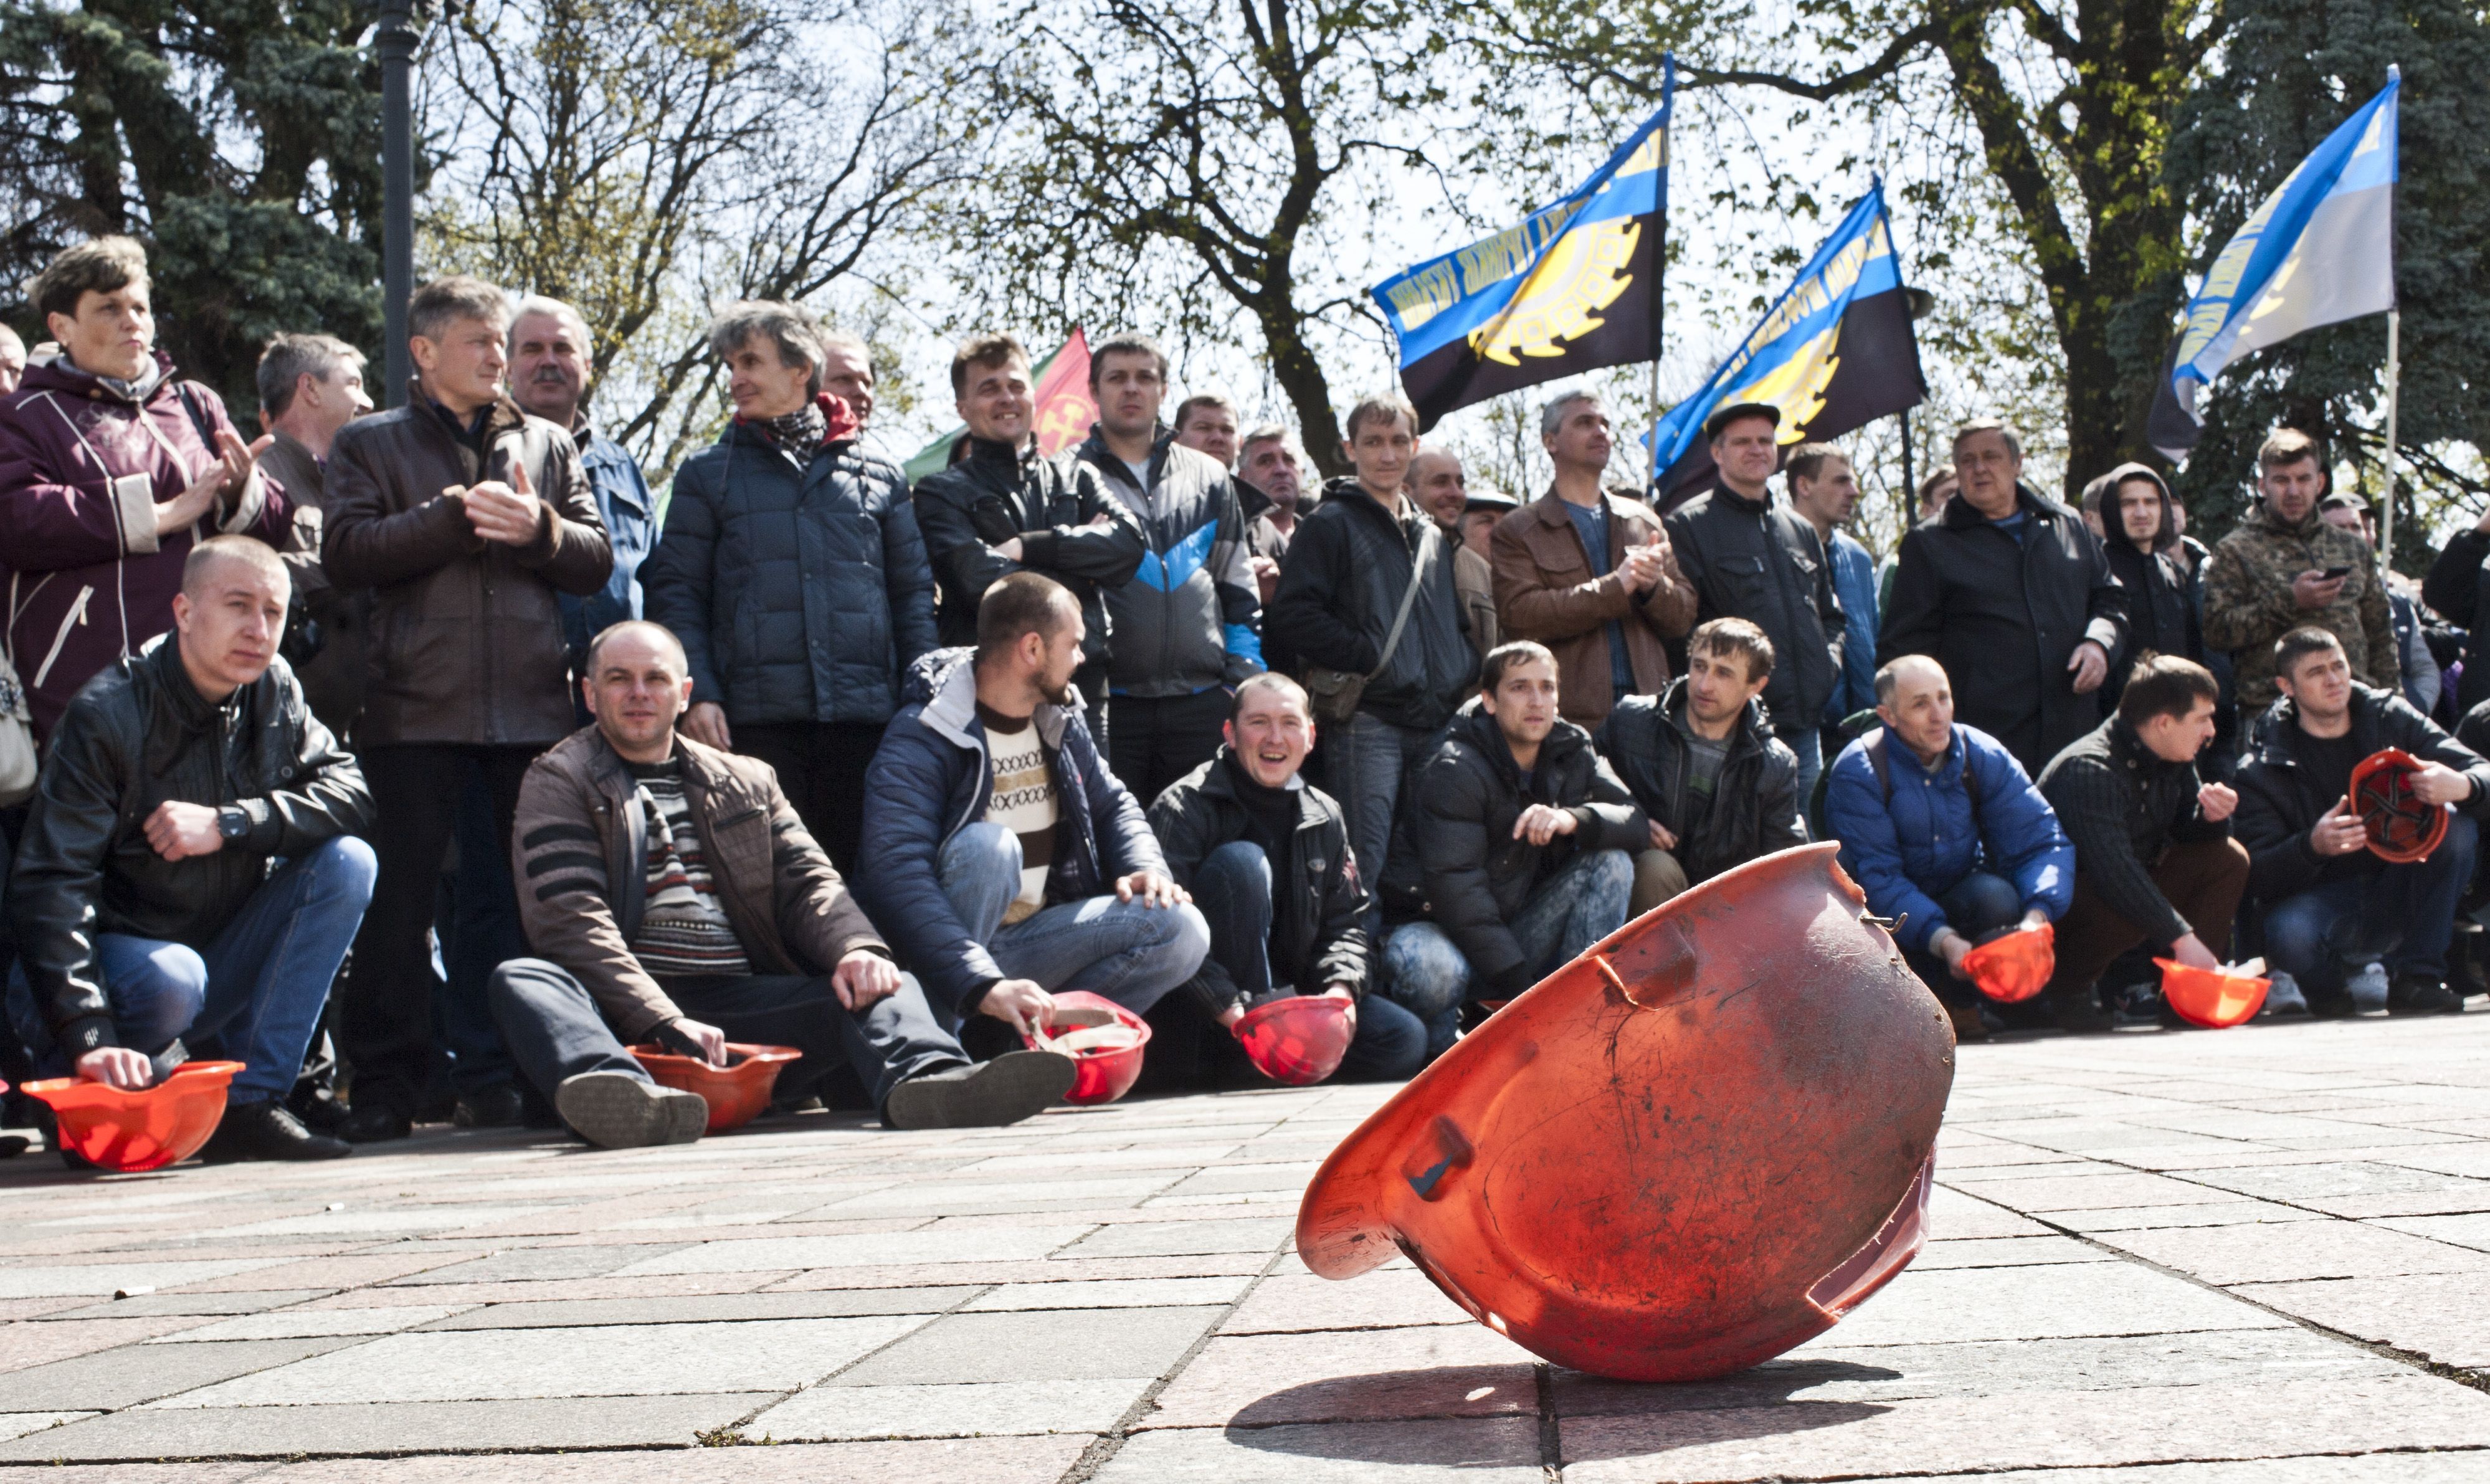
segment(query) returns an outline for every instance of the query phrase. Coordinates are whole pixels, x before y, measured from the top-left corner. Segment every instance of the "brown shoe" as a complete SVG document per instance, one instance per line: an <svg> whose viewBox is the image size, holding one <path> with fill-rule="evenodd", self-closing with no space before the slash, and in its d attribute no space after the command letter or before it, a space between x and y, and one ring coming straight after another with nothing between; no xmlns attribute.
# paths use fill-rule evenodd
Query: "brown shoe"
<svg viewBox="0 0 2490 1484"><path fill-rule="evenodd" d="M1954 1030L1954 1038L1959 1043L1983 1041L1989 1038L1990 1033L1983 1020L1980 1005L1976 1004L1947 1004L1944 1007Z"/></svg>

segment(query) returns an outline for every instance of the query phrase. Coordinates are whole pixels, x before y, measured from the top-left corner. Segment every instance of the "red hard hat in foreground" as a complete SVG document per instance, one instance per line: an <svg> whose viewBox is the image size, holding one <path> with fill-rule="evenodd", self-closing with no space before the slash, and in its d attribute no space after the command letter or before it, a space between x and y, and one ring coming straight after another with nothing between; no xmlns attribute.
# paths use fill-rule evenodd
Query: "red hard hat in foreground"
<svg viewBox="0 0 2490 1484"><path fill-rule="evenodd" d="M1301 1202L1296 1245L1308 1266L1328 1278L1352 1278L1404 1252L1467 1313L1544 1357L1601 1376L1633 1381L1692 1381L1744 1370L1821 1332L1901 1269L1923 1244L1932 1149L1953 1076L1954 1043L1946 1014L1882 928L1864 917L1864 894L1835 864L1837 846L1822 843L1779 853L1712 880L1626 926L1493 1015L1364 1122L1329 1156Z"/></svg>
<svg viewBox="0 0 2490 1484"><path fill-rule="evenodd" d="M130 1092L81 1076L25 1082L20 1091L46 1103L54 1114L60 1146L103 1170L124 1173L143 1172L172 1165L197 1152L214 1133L225 1110L229 1084L245 1063L229 1062L184 1062L154 1087Z"/></svg>
<svg viewBox="0 0 2490 1484"><path fill-rule="evenodd" d="M634 1045L627 1050L660 1087L698 1093L709 1106L705 1134L719 1134L741 1127L767 1111L779 1074L786 1065L801 1059L802 1051L792 1047L728 1042L729 1065L714 1067L701 1057L678 1055L656 1044Z"/></svg>
<svg viewBox="0 0 2490 1484"><path fill-rule="evenodd" d="M1308 1087L1325 1080L1337 1070L1354 1034L1350 1002L1337 997L1288 995L1267 1001L1245 1013L1232 1030L1256 1068L1283 1084Z"/></svg>
<svg viewBox="0 0 2490 1484"><path fill-rule="evenodd" d="M2426 859L2446 836L2449 812L2447 806L2426 803L2411 793L2410 780L2422 765L2419 760L2397 748L2385 748L2361 760L2352 771L2349 789L2351 808L2362 823L2371 852L2389 862L2409 863Z"/></svg>
<svg viewBox="0 0 2490 1484"><path fill-rule="evenodd" d="M1964 957L1962 967L1976 987L1990 1000L2005 1004L2020 1003L2041 994L2054 973L2054 925L2043 923L2036 927L2017 928L1972 948Z"/></svg>
<svg viewBox="0 0 2490 1484"><path fill-rule="evenodd" d="M1052 1050L1072 1058L1076 1063L1076 1080L1062 1101L1077 1105L1111 1103L1129 1091L1142 1071L1152 1029L1141 1016L1106 998L1085 991L1067 991L1054 995L1055 1016L1052 1027L1023 1037L1031 1050Z"/></svg>
<svg viewBox="0 0 2490 1484"><path fill-rule="evenodd" d="M2194 968L2164 958L2154 959L2162 972L2162 996L2175 1013L2190 1024L2211 1030L2234 1027L2257 1015L2272 984L2268 978L2248 975Z"/></svg>

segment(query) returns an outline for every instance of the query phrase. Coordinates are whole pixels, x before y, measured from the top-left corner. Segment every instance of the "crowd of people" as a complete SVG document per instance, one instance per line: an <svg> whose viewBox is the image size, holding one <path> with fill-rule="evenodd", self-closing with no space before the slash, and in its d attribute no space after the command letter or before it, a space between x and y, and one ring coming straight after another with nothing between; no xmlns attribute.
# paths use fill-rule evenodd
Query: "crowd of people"
<svg viewBox="0 0 2490 1484"><path fill-rule="evenodd" d="M375 413L357 350L321 334L278 335L259 362L256 438L156 348L142 250L108 237L65 250L28 288L47 341L0 344L0 565L9 574L7 705L41 758L29 798L9 811L7 1065L138 1089L203 1054L243 1062L209 1158L330 1158L433 1122L562 1125L604 1148L697 1139L706 1105L649 1077L633 1046L723 1063L751 1042L796 1048L776 1098L869 1109L897 1129L1007 1124L1061 1098L1075 1064L1036 1046L1065 991L1090 991L1150 1021L1146 1087L1232 1086L1253 1075L1229 1029L1275 997L1334 997L1354 1028L1339 1076L1408 1078L1496 1007L1637 915L1773 851L1828 839L1964 1038L2162 1020L2155 958L2204 969L2261 952L2274 1014L2449 1013L2483 987L2470 954L2477 818L2490 808L2490 674L2461 628L2490 575L2490 522L2451 542L2418 594L2382 581L2360 498L2331 489L2323 449L2286 427L2257 454L2255 509L2209 550L2159 475L2135 463L2103 474L2072 509L2031 486L2013 428L1967 423L1886 565L1848 532L1860 486L1839 447L1784 443L1776 408L1744 401L1708 418L1713 483L1682 501L1607 485L1617 435L1596 393L1558 393L1540 416L1550 484L1528 500L1475 489L1397 394L1359 401L1327 483L1286 426L1245 426L1226 397L1169 398L1169 358L1138 335L1093 346L1091 435L1056 457L1037 451L1031 358L1008 334L969 336L949 368L964 431L945 469L914 482L864 446L877 390L868 347L783 302L733 305L708 331L735 410L716 441L672 471L665 499L590 415L593 330L571 306L449 276L412 296L405 404ZM2408 753L2401 807L2445 829L2420 859L2374 852L2351 774L2381 748ZM1991 1002L1964 969L1979 944L2052 922L2055 975L2028 1004Z"/></svg>

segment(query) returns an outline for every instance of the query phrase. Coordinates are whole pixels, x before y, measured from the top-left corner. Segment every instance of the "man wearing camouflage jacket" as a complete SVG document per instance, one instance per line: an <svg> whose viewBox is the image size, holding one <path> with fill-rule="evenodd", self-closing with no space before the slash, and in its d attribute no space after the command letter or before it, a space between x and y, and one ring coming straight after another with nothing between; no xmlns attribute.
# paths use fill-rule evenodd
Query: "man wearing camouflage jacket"
<svg viewBox="0 0 2490 1484"><path fill-rule="evenodd" d="M2297 430L2283 427L2267 439L2257 456L2260 502L2215 548L2204 581L2203 637L2208 647L2233 654L2243 736L2280 694L2275 680L2274 642L2293 628L2310 625L2335 634L2359 682L2392 692L2400 688L2400 665L2386 590L2378 584L2373 551L2360 535L2326 525L2316 509L2329 481L2315 440Z"/></svg>

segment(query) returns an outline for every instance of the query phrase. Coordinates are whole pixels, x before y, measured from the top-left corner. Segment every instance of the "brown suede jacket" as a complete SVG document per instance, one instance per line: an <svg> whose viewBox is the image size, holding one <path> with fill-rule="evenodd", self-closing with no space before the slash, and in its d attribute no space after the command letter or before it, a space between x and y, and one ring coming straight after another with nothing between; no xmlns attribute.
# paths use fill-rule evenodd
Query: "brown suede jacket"
<svg viewBox="0 0 2490 1484"><path fill-rule="evenodd" d="M567 736L575 723L560 594L585 597L601 591L613 567L610 543L575 446L565 430L523 413L506 394L493 406L482 432L482 453L456 436L418 385L402 408L351 422L338 433L325 475L323 565L338 589L373 589L368 677L356 744L444 743L545 745ZM538 536L524 547L486 541L476 535L465 513L465 489L487 480L508 480L513 463L523 464L540 505Z"/></svg>
<svg viewBox="0 0 2490 1484"><path fill-rule="evenodd" d="M1557 657L1562 717L1587 728L1597 728L1616 702L1608 653L1608 623L1621 623L1637 693L1658 694L1672 673L1664 640L1683 639L1694 626L1698 597L1670 553L1660 583L1639 597L1626 590L1614 567L1627 548L1665 540L1660 519L1639 502L1605 495L1611 528L1610 570L1594 573L1573 520L1552 491L1498 521L1491 538L1496 604L1504 640L1537 640Z"/></svg>
<svg viewBox="0 0 2490 1484"><path fill-rule="evenodd" d="M524 928L534 951L576 976L625 1040L641 1038L682 1013L629 949L645 910L647 831L631 775L593 725L577 732L535 760L523 781L512 832L513 864ZM719 898L756 975L827 975L854 949L889 953L825 854L801 824L766 763L708 747L679 734L674 741L685 793Z"/></svg>

